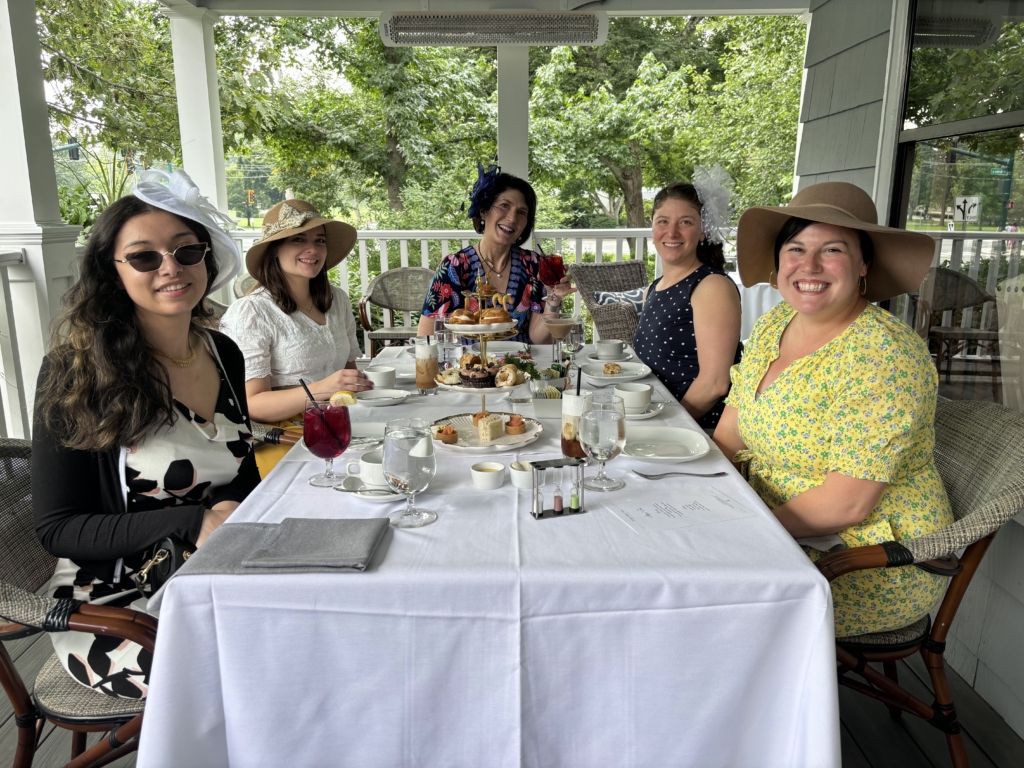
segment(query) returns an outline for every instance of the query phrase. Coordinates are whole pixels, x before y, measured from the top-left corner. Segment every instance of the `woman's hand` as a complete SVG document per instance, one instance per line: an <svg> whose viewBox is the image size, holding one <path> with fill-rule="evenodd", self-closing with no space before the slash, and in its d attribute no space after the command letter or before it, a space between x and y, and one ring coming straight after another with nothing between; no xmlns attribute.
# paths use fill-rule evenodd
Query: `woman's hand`
<svg viewBox="0 0 1024 768"><path fill-rule="evenodd" d="M310 385L310 390L315 394L325 393L329 395L341 390L356 392L373 389L373 383L355 368L346 368L335 372L325 378Z"/></svg>
<svg viewBox="0 0 1024 768"><path fill-rule="evenodd" d="M569 275L565 275L557 285L547 287L549 294L552 293L562 299L571 294L577 291L577 289L571 285L571 279Z"/></svg>
<svg viewBox="0 0 1024 768"><path fill-rule="evenodd" d="M218 527L225 522L234 510L239 506L239 502L231 501L222 501L215 505L210 509L205 512L199 535L196 541L197 548L201 546Z"/></svg>

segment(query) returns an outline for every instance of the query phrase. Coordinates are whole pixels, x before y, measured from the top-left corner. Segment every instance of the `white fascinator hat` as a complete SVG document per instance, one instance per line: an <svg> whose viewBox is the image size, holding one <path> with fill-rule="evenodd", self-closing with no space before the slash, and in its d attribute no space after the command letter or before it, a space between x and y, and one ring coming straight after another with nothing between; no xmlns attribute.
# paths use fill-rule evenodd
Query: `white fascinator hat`
<svg viewBox="0 0 1024 768"><path fill-rule="evenodd" d="M236 227L236 221L213 206L183 169L169 173L154 169L141 172L132 195L148 204L183 218L194 221L204 226L210 234L212 256L216 261L218 269L217 281L208 290L212 292L225 285L237 275L241 267L241 257L235 242L226 232Z"/></svg>

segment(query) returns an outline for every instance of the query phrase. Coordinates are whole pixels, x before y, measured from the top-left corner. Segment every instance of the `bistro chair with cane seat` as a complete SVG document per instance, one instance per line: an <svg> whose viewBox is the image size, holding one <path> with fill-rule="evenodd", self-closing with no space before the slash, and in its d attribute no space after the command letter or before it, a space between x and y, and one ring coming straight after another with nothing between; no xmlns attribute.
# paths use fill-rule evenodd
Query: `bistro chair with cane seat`
<svg viewBox="0 0 1024 768"><path fill-rule="evenodd" d="M158 624L153 617L128 609L84 604L76 600L43 597L35 594L49 582L57 560L44 550L35 534L32 510L31 479L31 442L0 438L0 682L12 706L18 738L13 768L30 768L46 721L72 732L71 767L100 766L137 749L145 701L113 697L87 688L69 676L54 653L44 662L30 693L6 649L5 642L44 632L79 631L122 638L137 642L152 653ZM108 734L86 751L86 740L88 732L103 732Z"/></svg>
<svg viewBox="0 0 1024 768"><path fill-rule="evenodd" d="M619 339L631 344L639 321L639 312L635 303L627 301L604 304L598 303L596 293L601 292L627 292L646 287L648 283L646 268L642 260L626 260L626 261L595 264L574 263L570 265L568 271L578 290L578 294L587 308L593 320L597 337L608 339Z"/></svg>
<svg viewBox="0 0 1024 768"><path fill-rule="evenodd" d="M416 323L401 327L395 327L395 312L402 311L409 313L421 310L434 274L432 270L421 267L400 267L386 270L371 281L359 303L359 317L369 343L369 356L375 357L377 345L386 346L393 342L403 343L418 336ZM387 314L387 322L384 327L374 330L372 322L372 306L380 307Z"/></svg>
<svg viewBox="0 0 1024 768"><path fill-rule="evenodd" d="M898 719L904 711L926 720L945 734L954 768L969 766L944 663L945 639L967 588L999 528L1024 509L1024 415L992 403L961 401L939 403L936 414L935 460L950 501L955 520L951 526L922 537L836 551L816 561L817 568L830 581L848 572L879 567L918 567L952 577L934 620L927 616L899 630L836 639L840 684L885 703L893 719ZM896 661L920 652L931 681L935 701L926 704L898 684ZM880 661L885 674L868 665ZM858 674L864 682L852 678Z"/></svg>

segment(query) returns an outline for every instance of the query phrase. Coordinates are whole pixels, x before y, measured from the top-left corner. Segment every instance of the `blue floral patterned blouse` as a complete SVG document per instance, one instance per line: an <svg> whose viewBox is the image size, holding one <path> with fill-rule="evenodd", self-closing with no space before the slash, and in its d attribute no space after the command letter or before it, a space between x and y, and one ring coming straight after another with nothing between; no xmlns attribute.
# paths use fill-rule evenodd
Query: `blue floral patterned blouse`
<svg viewBox="0 0 1024 768"><path fill-rule="evenodd" d="M477 301L463 296L463 291L470 291L475 289L479 273L486 272L474 247L469 246L455 253L444 257L438 267L424 302L422 314L428 316L438 314L449 315L457 309L467 308L471 311L478 311ZM511 253L511 271L506 293L513 297L513 309L509 312L519 331L513 340L529 343L529 318L531 312L543 312L543 301L545 290L539 276L540 260L536 253L513 246Z"/></svg>

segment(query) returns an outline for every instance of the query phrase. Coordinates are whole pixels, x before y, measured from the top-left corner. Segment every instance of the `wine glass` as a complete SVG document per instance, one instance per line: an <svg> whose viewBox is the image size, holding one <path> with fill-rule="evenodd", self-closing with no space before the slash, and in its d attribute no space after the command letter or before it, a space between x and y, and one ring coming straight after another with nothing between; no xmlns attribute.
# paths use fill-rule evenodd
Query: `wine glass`
<svg viewBox="0 0 1024 768"><path fill-rule="evenodd" d="M400 528L412 528L424 526L437 520L436 512L415 507L415 495L427 488L436 471L436 464L430 430L426 421L416 418L392 420L386 424L384 446L383 469L386 483L394 492L405 494L408 498L407 508L390 516L390 525Z"/></svg>
<svg viewBox="0 0 1024 768"><path fill-rule="evenodd" d="M566 269L562 255L542 255L540 258L539 277L544 285L550 287L558 284L566 276Z"/></svg>
<svg viewBox="0 0 1024 768"><path fill-rule="evenodd" d="M317 401L306 398L303 423L303 438L307 448L314 455L326 461L326 472L309 477L309 484L315 487L329 488L337 484L340 479L333 471L333 459L341 455L347 448L351 439L351 424L347 405L333 405L328 402L330 394L313 394ZM321 397L325 402L319 402Z"/></svg>
<svg viewBox="0 0 1024 768"><path fill-rule="evenodd" d="M543 314L543 320L546 328L553 338L552 351L552 365L560 362L558 355L560 342L569 335L577 319L563 310L559 315L553 315Z"/></svg>
<svg viewBox="0 0 1024 768"><path fill-rule="evenodd" d="M605 470L606 462L618 456L625 445L625 412L622 398L615 396L603 402L594 402L589 410L584 413L580 422L580 444L587 455L601 464L600 472L595 477L584 480L584 488L596 491L611 491L623 488L625 484L622 480L608 476Z"/></svg>

